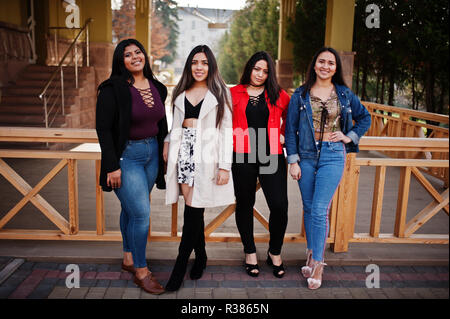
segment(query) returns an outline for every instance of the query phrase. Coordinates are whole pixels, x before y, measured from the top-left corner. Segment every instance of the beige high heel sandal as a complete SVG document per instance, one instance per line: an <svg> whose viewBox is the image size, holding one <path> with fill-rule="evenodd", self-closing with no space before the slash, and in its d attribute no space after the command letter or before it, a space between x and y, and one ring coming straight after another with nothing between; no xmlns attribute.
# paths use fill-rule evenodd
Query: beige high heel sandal
<svg viewBox="0 0 450 319"><path fill-rule="evenodd" d="M310 265L312 256L312 250L310 250L306 249L306 257L307 255L306 265L301 268L301 272L304 278L308 278L311 276L312 268Z"/></svg>
<svg viewBox="0 0 450 319"><path fill-rule="evenodd" d="M317 262L313 261L313 263L311 277L307 279L309 289L313 290L317 289L321 287L323 271L324 268L327 264L323 262ZM320 278L321 279L312 278L316 275L316 271Z"/></svg>

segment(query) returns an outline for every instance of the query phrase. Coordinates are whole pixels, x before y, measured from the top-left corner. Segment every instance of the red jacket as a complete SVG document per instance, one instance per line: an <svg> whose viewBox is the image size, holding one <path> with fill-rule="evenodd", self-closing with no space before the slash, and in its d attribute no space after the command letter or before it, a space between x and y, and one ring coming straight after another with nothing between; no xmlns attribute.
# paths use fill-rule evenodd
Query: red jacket
<svg viewBox="0 0 450 319"><path fill-rule="evenodd" d="M233 145L235 153L250 153L250 148L247 119L245 111L249 101L249 97L246 86L240 84L230 89L233 107ZM282 147L280 141L280 134L284 136L287 111L290 99L290 97L284 90L280 90L280 94L275 106L271 105L266 90L265 95L267 105L269 109L268 130L270 154L282 154Z"/></svg>

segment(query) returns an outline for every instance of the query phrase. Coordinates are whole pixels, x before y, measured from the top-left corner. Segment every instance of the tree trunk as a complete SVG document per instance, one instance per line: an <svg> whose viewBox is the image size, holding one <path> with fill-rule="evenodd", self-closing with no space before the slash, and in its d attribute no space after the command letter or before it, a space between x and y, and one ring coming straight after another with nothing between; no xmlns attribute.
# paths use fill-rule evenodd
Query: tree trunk
<svg viewBox="0 0 450 319"><path fill-rule="evenodd" d="M359 82L360 66L360 61L359 63L360 58L358 57L357 56L356 63L356 95L360 94L359 93Z"/></svg>
<svg viewBox="0 0 450 319"><path fill-rule="evenodd" d="M375 102L378 103L379 99L378 100L379 90L380 74L380 72L378 71L375 73L377 74L376 81L376 97Z"/></svg>
<svg viewBox="0 0 450 319"><path fill-rule="evenodd" d="M392 68L389 77L389 84L388 105L394 106L394 97L395 79L395 68Z"/></svg>
<svg viewBox="0 0 450 319"><path fill-rule="evenodd" d="M368 74L368 62L366 58L363 65L362 76L362 81L361 98L363 100L367 100L366 86Z"/></svg>
<svg viewBox="0 0 450 319"><path fill-rule="evenodd" d="M385 83L385 79L384 72L382 72L382 82L381 93L380 104L384 104L384 97Z"/></svg>
<svg viewBox="0 0 450 319"><path fill-rule="evenodd" d="M411 83L412 87L412 108L413 110L417 110L416 103L416 99L415 82L415 73L416 65L414 62L412 73Z"/></svg>

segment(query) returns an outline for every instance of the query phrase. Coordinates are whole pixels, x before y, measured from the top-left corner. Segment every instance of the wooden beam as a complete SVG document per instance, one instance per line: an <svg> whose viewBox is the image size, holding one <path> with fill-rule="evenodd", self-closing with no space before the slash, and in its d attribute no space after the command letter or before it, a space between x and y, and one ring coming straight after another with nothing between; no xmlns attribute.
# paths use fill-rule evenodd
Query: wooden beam
<svg viewBox="0 0 450 319"><path fill-rule="evenodd" d="M79 230L79 220L78 187L78 171L77 160L70 159L66 162L68 162L68 188L69 210L69 216L70 234L76 234Z"/></svg>
<svg viewBox="0 0 450 319"><path fill-rule="evenodd" d="M230 205L225 209L213 220L205 227L205 236L209 236L212 232L222 224L234 213L236 204L231 204L233 205Z"/></svg>
<svg viewBox="0 0 450 319"><path fill-rule="evenodd" d="M372 206L372 212L370 228L370 235L373 237L378 237L380 231L382 208L384 192L385 178L386 170L386 166L377 166L376 171L374 189L373 199Z"/></svg>
<svg viewBox="0 0 450 319"><path fill-rule="evenodd" d="M435 200L439 203L440 203L444 200L442 196L432 185L425 177L416 167L412 167L412 171L413 175L419 182ZM448 214L449 214L449 209L448 205L443 207L444 211Z"/></svg>
<svg viewBox="0 0 450 319"><path fill-rule="evenodd" d="M401 170L399 186L398 195L396 214L395 224L394 231L395 236L400 237L405 237L405 224L406 220L407 208L409 193L411 173L411 167L402 167Z"/></svg>
<svg viewBox="0 0 450 319"><path fill-rule="evenodd" d="M67 161L63 159L33 188L19 175L7 164L2 160L0 158L0 173L20 192L24 195L24 198L0 220L0 230L29 200L51 221L65 233L69 233L69 223L46 201L37 193L60 171L67 165Z"/></svg>
<svg viewBox="0 0 450 319"><path fill-rule="evenodd" d="M410 221L406 226L405 237L409 237L429 220L449 203L449 189L446 189L442 195L442 201L438 202L434 200L413 218Z"/></svg>

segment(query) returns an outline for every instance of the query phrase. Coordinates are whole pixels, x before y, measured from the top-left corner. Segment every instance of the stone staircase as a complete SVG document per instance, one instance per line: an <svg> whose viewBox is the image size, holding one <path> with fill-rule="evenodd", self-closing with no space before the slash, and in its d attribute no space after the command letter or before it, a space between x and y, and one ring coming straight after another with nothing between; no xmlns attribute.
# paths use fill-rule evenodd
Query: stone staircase
<svg viewBox="0 0 450 319"><path fill-rule="evenodd" d="M21 73L14 84L2 89L0 103L0 126L45 127L45 120L43 100L39 99L39 95L57 67L51 66L28 65ZM64 67L64 75L65 115L61 111L61 101L59 97L48 120L53 120L49 128L95 128L95 112L96 96L95 71L93 67L80 67L78 71L78 80L79 88L75 89L75 76L74 67ZM10 142L0 142L0 148L13 149L50 149L54 150L61 149L69 149L75 146L71 144L55 143L32 143ZM58 96L61 85L58 75L49 88L49 93L54 89L53 96ZM48 106L53 105L53 97Z"/></svg>
<svg viewBox="0 0 450 319"><path fill-rule="evenodd" d="M50 66L28 65L19 76L15 84L2 89L0 105L0 126L18 126L45 127L45 121L43 101L38 96L56 67ZM95 107L96 99L95 72L93 67L80 67L78 72L79 84L79 88L75 89L75 76L74 67L64 67L64 76L65 116L61 112L61 103L59 99L56 103L52 113L58 110L58 113L50 127L67 128L95 128ZM56 97L60 88L60 81L58 76L48 89L48 93L54 89ZM51 100L49 107L54 103Z"/></svg>

